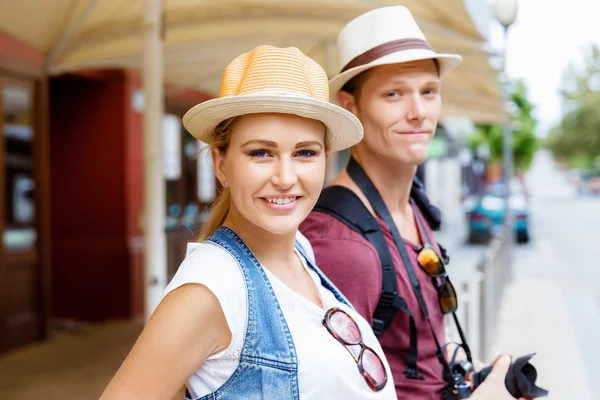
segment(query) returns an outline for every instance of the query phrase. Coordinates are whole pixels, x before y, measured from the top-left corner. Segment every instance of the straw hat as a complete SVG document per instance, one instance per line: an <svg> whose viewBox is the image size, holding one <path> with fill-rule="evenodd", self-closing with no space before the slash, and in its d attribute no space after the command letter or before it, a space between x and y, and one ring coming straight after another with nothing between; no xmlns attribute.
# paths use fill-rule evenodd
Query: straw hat
<svg viewBox="0 0 600 400"><path fill-rule="evenodd" d="M237 57L228 65L223 74L219 98L209 100L195 106L184 115L183 122L185 127L193 136L202 141L211 144L215 141L213 130L221 122L232 117L256 113L277 113L292 114L321 121L327 128L328 141L331 151L335 151L350 147L359 142L363 136L363 128L358 119L351 113L329 102L329 93L328 80L325 72L319 65L296 48L278 48L270 46L259 46L253 50Z"/></svg>
<svg viewBox="0 0 600 400"><path fill-rule="evenodd" d="M439 72L441 76L453 70L460 64L462 57L458 55L436 53L427 42L426 38L409 10L403 6L390 6L373 10L361 15L350 22L344 27L338 37L337 45L339 65L338 74L330 80L330 91L333 98L349 80L362 72L379 65L393 64L428 59L437 59L439 63Z"/></svg>

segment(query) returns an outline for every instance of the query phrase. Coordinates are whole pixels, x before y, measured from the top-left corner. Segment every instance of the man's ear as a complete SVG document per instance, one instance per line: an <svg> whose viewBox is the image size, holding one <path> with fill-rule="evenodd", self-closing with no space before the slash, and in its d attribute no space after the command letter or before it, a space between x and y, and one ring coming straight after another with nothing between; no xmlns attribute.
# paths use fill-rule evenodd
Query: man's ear
<svg viewBox="0 0 600 400"><path fill-rule="evenodd" d="M227 186L227 182L226 175L224 171L224 155L216 149L211 149L211 157L213 166L213 170L216 177L221 183L222 186Z"/></svg>
<svg viewBox="0 0 600 400"><path fill-rule="evenodd" d="M343 108L357 116L358 108L356 103L356 99L354 95L346 91L340 90L337 94L337 100L339 105Z"/></svg>

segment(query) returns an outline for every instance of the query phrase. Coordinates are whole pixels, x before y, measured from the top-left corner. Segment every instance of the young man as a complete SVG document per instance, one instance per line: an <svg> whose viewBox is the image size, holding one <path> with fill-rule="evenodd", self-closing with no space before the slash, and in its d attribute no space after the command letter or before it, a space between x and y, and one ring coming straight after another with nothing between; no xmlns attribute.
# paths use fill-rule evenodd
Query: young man
<svg viewBox="0 0 600 400"><path fill-rule="evenodd" d="M372 325L379 338L390 363L399 399L441 399L445 383L443 362L438 355L445 353L444 313L450 313L456 299L448 280L439 270L426 272L425 267L439 263L428 264L428 260L442 254L424 214L411 199L411 190L417 166L425 161L441 114L441 77L458 66L462 57L455 55L437 54L431 49L409 10L401 5L373 10L351 21L341 32L338 39L338 49L341 66L340 73L330 81L330 93L337 98L338 104L356 115L364 126L364 139L353 148L348 168L341 172L324 192L324 196L329 196L331 209L327 212L317 206L301 226L301 230L313 246L317 264L347 296L356 308ZM510 359L506 356L472 398L511 399L502 382ZM377 247L365 232L382 232L378 240L386 245ZM398 295L382 300L382 288ZM386 257L391 260L392 267L385 273ZM385 277L396 277L395 289ZM356 206L348 213L348 206L354 198ZM364 228L371 218L376 224L371 228Z"/></svg>

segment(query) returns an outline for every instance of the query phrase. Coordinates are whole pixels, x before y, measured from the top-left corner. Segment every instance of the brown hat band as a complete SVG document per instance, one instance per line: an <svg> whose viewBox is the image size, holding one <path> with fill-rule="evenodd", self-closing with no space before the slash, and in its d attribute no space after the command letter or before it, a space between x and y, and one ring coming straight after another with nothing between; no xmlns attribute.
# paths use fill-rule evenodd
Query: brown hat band
<svg viewBox="0 0 600 400"><path fill-rule="evenodd" d="M352 68L370 63L389 54L400 51L414 49L424 49L433 51L433 49L429 46L427 42L421 39L410 38L406 39L397 40L385 43L375 47L359 55L353 59L339 72L342 73Z"/></svg>

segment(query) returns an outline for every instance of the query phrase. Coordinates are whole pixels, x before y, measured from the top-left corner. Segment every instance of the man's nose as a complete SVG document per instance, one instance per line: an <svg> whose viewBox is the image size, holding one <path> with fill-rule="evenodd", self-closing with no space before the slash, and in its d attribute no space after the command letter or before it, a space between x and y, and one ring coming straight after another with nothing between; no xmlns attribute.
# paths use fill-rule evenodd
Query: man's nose
<svg viewBox="0 0 600 400"><path fill-rule="evenodd" d="M407 115L407 119L410 121L421 121L425 119L426 113L425 106L424 108L423 100L419 94L414 94L409 100L410 103Z"/></svg>

